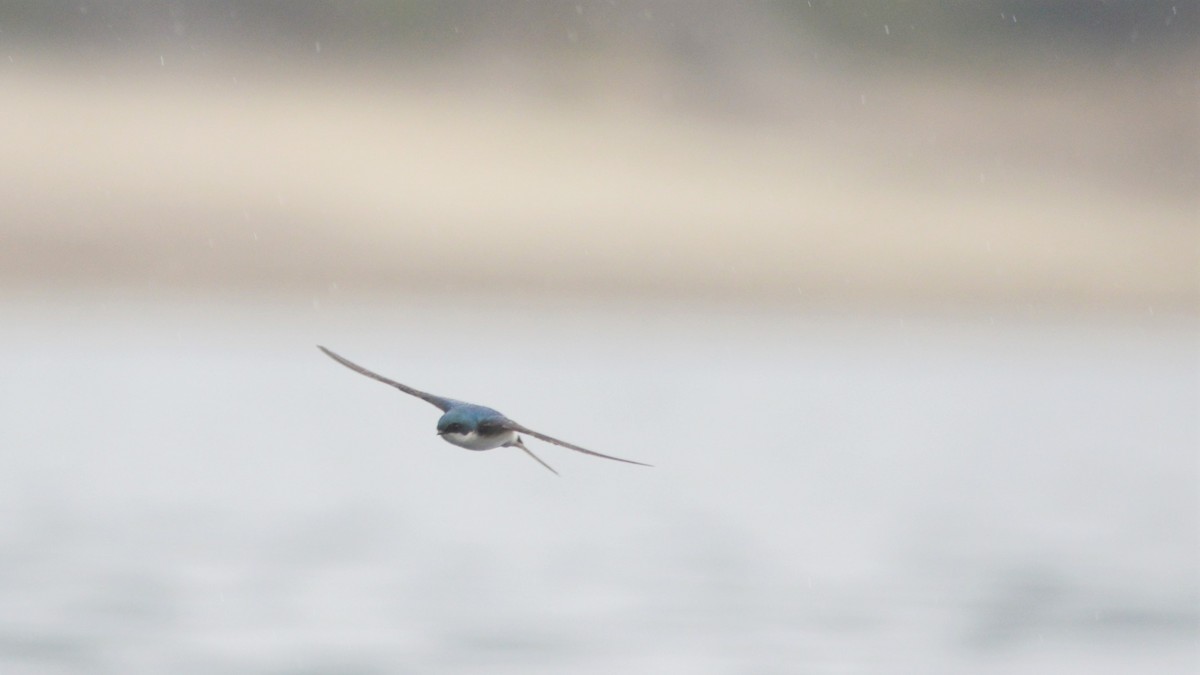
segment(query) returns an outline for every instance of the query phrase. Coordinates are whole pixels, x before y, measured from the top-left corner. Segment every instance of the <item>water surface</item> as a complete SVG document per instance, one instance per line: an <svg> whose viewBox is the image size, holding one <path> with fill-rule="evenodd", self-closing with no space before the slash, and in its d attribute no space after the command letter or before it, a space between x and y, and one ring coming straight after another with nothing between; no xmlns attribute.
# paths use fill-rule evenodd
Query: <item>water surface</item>
<svg viewBox="0 0 1200 675"><path fill-rule="evenodd" d="M1197 664L1197 327L1194 321L1144 315L1073 321L985 315L959 319L669 306L587 306L530 300L488 309L453 297L358 304L281 298L221 304L200 296L165 301L74 293L6 299L0 418L0 666L4 673L790 673L1193 672ZM600 460L538 443L534 449L563 474L558 479L517 451L467 452L435 438L436 409L341 368L314 349L317 342L415 387L496 407L525 424L603 452L655 463L653 470Z"/></svg>

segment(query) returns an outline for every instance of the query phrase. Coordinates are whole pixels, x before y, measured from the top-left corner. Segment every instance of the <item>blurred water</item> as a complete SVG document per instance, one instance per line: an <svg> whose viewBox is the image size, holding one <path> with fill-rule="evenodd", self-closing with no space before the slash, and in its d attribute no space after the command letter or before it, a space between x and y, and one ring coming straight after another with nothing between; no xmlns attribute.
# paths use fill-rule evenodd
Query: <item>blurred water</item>
<svg viewBox="0 0 1200 675"><path fill-rule="evenodd" d="M949 319L710 308L578 306L566 301L505 300L490 308L452 297L355 303L274 298L223 304L203 296L155 300L74 293L5 299L0 382L0 670L4 673L787 673L1194 672L1197 666L1197 324L1150 314L1073 322L1010 316ZM438 411L339 367L314 349L318 342L413 386L499 408L529 426L608 453L657 464L649 469L589 458L538 443L537 450L564 475L557 479L518 452L470 453L443 443L432 434Z"/></svg>

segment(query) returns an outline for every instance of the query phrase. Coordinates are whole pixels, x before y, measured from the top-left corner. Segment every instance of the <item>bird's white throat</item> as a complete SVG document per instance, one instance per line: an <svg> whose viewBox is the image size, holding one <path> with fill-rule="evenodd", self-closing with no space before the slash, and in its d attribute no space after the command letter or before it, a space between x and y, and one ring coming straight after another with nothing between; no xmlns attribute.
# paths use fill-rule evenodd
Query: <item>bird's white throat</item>
<svg viewBox="0 0 1200 675"><path fill-rule="evenodd" d="M448 442L457 446L472 450L488 450L508 445L516 442L517 434L512 431L494 435L482 436L475 432L475 430L465 434L461 433L448 433L442 434L442 438Z"/></svg>

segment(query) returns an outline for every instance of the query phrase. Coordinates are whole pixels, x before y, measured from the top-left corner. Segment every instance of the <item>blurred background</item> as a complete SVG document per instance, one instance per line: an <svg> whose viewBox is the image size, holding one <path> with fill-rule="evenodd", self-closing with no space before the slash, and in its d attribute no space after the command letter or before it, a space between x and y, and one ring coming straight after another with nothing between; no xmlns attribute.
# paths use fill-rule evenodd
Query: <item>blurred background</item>
<svg viewBox="0 0 1200 675"><path fill-rule="evenodd" d="M0 673L1193 673L1200 665L1200 110L1196 3L991 0L980 2L179 2L49 2L0 4L0 413ZM343 369L315 350L316 343L421 389L493 406L531 427L600 451L655 464L646 470L534 443L561 479L515 452L468 453L435 438L437 410Z"/></svg>

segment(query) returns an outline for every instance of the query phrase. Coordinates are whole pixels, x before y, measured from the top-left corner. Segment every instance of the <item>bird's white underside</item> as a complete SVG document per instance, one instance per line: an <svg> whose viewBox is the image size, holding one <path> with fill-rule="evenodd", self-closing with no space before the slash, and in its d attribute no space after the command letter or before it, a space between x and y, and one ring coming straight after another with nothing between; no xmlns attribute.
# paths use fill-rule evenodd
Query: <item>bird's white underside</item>
<svg viewBox="0 0 1200 675"><path fill-rule="evenodd" d="M509 431L498 435L482 436L473 431L467 434L455 433L447 433L442 435L443 439L450 443L467 449L480 451L493 449L517 443L517 432Z"/></svg>

